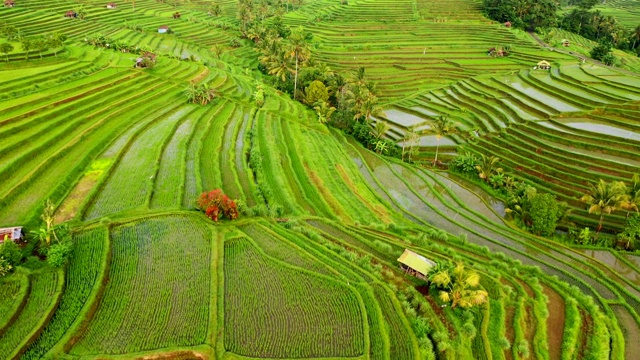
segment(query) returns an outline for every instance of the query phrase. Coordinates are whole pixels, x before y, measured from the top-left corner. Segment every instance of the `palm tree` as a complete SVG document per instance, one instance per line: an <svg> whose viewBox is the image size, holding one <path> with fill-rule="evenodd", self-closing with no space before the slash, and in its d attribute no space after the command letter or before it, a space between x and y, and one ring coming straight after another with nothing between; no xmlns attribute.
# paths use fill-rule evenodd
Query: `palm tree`
<svg viewBox="0 0 640 360"><path fill-rule="evenodd" d="M266 65L268 69L268 73L275 76L279 78L284 82L288 73L292 72L291 62L289 57L287 57L285 53L282 53L270 56L269 55Z"/></svg>
<svg viewBox="0 0 640 360"><path fill-rule="evenodd" d="M478 165L476 165L476 169L480 178L487 182L490 180L491 176L502 173L503 169L496 166L500 159L500 158L493 156L486 156L483 154L481 154L481 158Z"/></svg>
<svg viewBox="0 0 640 360"><path fill-rule="evenodd" d="M365 122L369 122L371 120L371 116L381 117L382 116L386 116L382 109L382 107L378 106L378 97L369 92L362 107L362 112L365 117Z"/></svg>
<svg viewBox="0 0 640 360"><path fill-rule="evenodd" d="M431 127L430 132L436 135L436 141L437 145L436 148L436 152L434 160L434 164L436 164L438 160L439 146L440 141L441 137L451 135L457 133L460 127L460 124L456 122L452 122L447 116L440 115L438 118L431 122Z"/></svg>
<svg viewBox="0 0 640 360"><path fill-rule="evenodd" d="M408 161L411 162L411 156L413 152L415 144L415 141L419 138L419 134L415 130L415 125L407 129L402 140L402 160L403 162L406 154L408 154Z"/></svg>
<svg viewBox="0 0 640 360"><path fill-rule="evenodd" d="M86 16L86 11L84 7L85 6L79 6L75 11L76 14L79 19L84 20Z"/></svg>
<svg viewBox="0 0 640 360"><path fill-rule="evenodd" d="M371 131L371 135L375 137L376 140L380 140L383 135L390 129L390 125L385 121L384 120L380 120L378 121L377 121L373 130Z"/></svg>
<svg viewBox="0 0 640 360"><path fill-rule="evenodd" d="M336 111L336 107L331 107L328 102L324 101L320 102L317 103L319 104L315 106L314 109L317 113L319 122L324 123L330 121L332 114Z"/></svg>
<svg viewBox="0 0 640 360"><path fill-rule="evenodd" d="M289 56L295 59L294 86L294 98L295 98L297 91L298 70L299 66L304 64L310 56L308 45L304 31L304 30L301 26L293 32L289 37L290 44L289 51Z"/></svg>
<svg viewBox="0 0 640 360"><path fill-rule="evenodd" d="M596 233L596 239L601 229L605 214L610 214L614 211L622 207L627 199L626 191L626 187L624 183L620 181L612 181L611 183L607 183L602 179L595 185L591 184L588 192L581 199L581 201L589 205L588 213L593 213L600 216L598 227Z"/></svg>
<svg viewBox="0 0 640 360"><path fill-rule="evenodd" d="M486 302L488 298L488 293L484 290L479 290L473 289L480 285L480 277L478 273L472 270L465 270L463 263L458 263L453 270L444 269L434 273L428 279L440 289L439 298L445 302L452 302L451 308L459 306L463 308L467 308L482 304Z"/></svg>
<svg viewBox="0 0 640 360"><path fill-rule="evenodd" d="M634 174L631 179L631 183L629 187L627 187L627 197L626 202L622 207L627 210L627 219L632 211L640 212L640 174Z"/></svg>
<svg viewBox="0 0 640 360"><path fill-rule="evenodd" d="M640 25L637 25L632 32L632 34L633 44L631 48L633 49L637 46L636 45L640 39Z"/></svg>

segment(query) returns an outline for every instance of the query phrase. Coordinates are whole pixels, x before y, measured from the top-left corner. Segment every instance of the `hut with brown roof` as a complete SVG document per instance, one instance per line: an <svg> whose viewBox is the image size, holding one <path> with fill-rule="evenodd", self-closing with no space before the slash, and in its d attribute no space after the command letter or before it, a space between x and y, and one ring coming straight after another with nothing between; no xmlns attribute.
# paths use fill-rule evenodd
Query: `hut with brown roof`
<svg viewBox="0 0 640 360"><path fill-rule="evenodd" d="M75 11L71 10L65 13L64 17L73 18L77 18L77 13Z"/></svg>
<svg viewBox="0 0 640 360"><path fill-rule="evenodd" d="M567 39L563 39L562 41L562 45L565 47L569 47L570 45L570 41Z"/></svg>
<svg viewBox="0 0 640 360"><path fill-rule="evenodd" d="M158 28L158 33L167 33L169 29L170 28L166 25L163 25Z"/></svg>
<svg viewBox="0 0 640 360"><path fill-rule="evenodd" d="M116 9L117 7L117 5L115 3L111 2L107 4L106 7L108 9Z"/></svg>
<svg viewBox="0 0 640 360"><path fill-rule="evenodd" d="M508 21L504 23L504 26L508 28L511 28L512 27L512 23L509 21Z"/></svg>
<svg viewBox="0 0 640 360"><path fill-rule="evenodd" d="M179 19L181 16L182 15L178 12L175 12L173 15L173 19Z"/></svg>
<svg viewBox="0 0 640 360"><path fill-rule="evenodd" d="M7 7L12 8L16 5L15 4L14 0L5 0L4 3L4 7Z"/></svg>

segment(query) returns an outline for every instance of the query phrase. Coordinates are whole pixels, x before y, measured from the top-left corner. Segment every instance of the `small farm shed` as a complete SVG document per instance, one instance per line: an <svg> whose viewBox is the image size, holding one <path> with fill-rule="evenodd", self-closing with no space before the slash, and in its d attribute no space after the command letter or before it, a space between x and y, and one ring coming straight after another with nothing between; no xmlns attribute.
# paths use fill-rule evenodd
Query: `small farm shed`
<svg viewBox="0 0 640 360"><path fill-rule="evenodd" d="M77 18L77 13L75 11L71 10L69 11L67 11L64 16L70 18Z"/></svg>
<svg viewBox="0 0 640 360"><path fill-rule="evenodd" d="M511 28L512 27L512 23L509 21L508 21L504 23L504 26L508 28Z"/></svg>
<svg viewBox="0 0 640 360"><path fill-rule="evenodd" d="M15 6L15 2L12 0L6 0L4 1L4 5L5 7L9 7L11 8Z"/></svg>
<svg viewBox="0 0 640 360"><path fill-rule="evenodd" d="M419 278L426 280L426 276L431 268L436 265L434 262L428 259L423 256L409 250L405 249L404 253L397 259L400 264L400 268L404 271Z"/></svg>
<svg viewBox="0 0 640 360"><path fill-rule="evenodd" d="M180 12L175 12L173 15L173 19L179 19L181 16Z"/></svg>
<svg viewBox="0 0 640 360"><path fill-rule="evenodd" d="M107 4L106 7L108 9L116 9L117 7L117 5L115 3L111 2Z"/></svg>
<svg viewBox="0 0 640 360"><path fill-rule="evenodd" d="M0 228L0 244L10 240L15 242L20 241L22 240L23 236L23 228L21 227L11 227L7 228Z"/></svg>
<svg viewBox="0 0 640 360"><path fill-rule="evenodd" d="M565 47L569 47L570 45L570 41L567 39L563 39L562 41L562 45Z"/></svg>
<svg viewBox="0 0 640 360"><path fill-rule="evenodd" d="M169 28L167 27L169 26L163 25L158 28L158 33L167 33Z"/></svg>
<svg viewBox="0 0 640 360"><path fill-rule="evenodd" d="M539 69L545 70L549 70L551 68L551 64L545 60L541 60L543 61L538 62L537 67Z"/></svg>
<svg viewBox="0 0 640 360"><path fill-rule="evenodd" d="M156 63L156 55L150 52L146 52L141 55L142 56L136 59L136 63L134 64L134 68L143 68L148 67L154 65L150 63Z"/></svg>

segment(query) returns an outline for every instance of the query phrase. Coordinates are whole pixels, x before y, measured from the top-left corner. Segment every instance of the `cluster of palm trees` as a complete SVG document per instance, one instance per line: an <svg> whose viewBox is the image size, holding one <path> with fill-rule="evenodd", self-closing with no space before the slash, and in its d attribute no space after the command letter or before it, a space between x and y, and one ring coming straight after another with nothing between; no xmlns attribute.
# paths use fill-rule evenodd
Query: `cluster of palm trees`
<svg viewBox="0 0 640 360"><path fill-rule="evenodd" d="M205 105L212 101L217 95L215 89L208 83L190 83L184 91L186 97L188 102L201 105Z"/></svg>
<svg viewBox="0 0 640 360"><path fill-rule="evenodd" d="M446 263L437 263L431 270L428 276L431 286L436 288L439 292L439 297L442 302L450 302L452 308L460 307L465 308L469 308L486 303L488 299L488 295L487 291L478 288L480 285L480 276L476 271L467 269L462 262L453 267Z"/></svg>
<svg viewBox="0 0 640 360"><path fill-rule="evenodd" d="M627 218L632 211L638 212L640 209L640 174L633 174L629 187L623 181L615 181L607 182L601 179L595 184L591 184L589 191L580 199L589 206L588 212L599 216L599 221L596 235L600 232L604 220L604 216L618 210L627 211Z"/></svg>

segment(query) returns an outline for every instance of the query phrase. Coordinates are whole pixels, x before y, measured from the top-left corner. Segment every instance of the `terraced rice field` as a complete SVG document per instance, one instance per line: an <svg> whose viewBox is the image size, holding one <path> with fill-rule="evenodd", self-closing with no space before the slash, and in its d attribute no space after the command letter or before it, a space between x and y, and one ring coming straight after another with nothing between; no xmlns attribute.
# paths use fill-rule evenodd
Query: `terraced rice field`
<svg viewBox="0 0 640 360"><path fill-rule="evenodd" d="M221 16L206 15L211 2L167 3L147 0L121 3L115 11L96 1L21 0L0 11L0 24L12 24L28 37L63 31L69 38L63 48L28 54L19 45L0 66L0 226L23 224L29 230L38 228L43 202L49 198L56 206L56 220L71 225L75 245L69 265L58 270L26 263L0 283L0 359L80 358L93 359L152 358L249 359L475 359L560 358L631 359L640 343L640 259L635 255L600 249L575 249L518 230L504 219L504 204L479 188L450 173L407 164L370 151L337 130L319 123L314 111L267 85L264 105L258 108L253 97L259 75L257 53L248 41L231 48L230 40L239 37L236 1L220 1ZM401 143L408 129L419 130L420 159L431 159L437 141L429 133L431 120L443 114L460 123L463 131L439 141L441 158L447 161L462 147L475 153L500 156L503 169L570 204L572 220L594 228L598 218L587 213L579 198L595 179L627 180L640 169L640 76L618 69L602 67L538 45L530 36L485 19L476 0L395 1L377 0L338 2L316 0L291 4L282 21L290 27L303 26L313 34L312 57L345 74L364 65L368 77L376 82L386 112L374 121L388 120L392 128L383 136ZM488 292L489 302L469 313L446 306L423 283L398 269L397 257L407 248L433 260L462 261L482 275L481 288ZM218 188L250 209L234 221L211 222L194 208L199 193ZM88 45L84 39L97 34L157 52L159 60L153 69L133 69L136 55ZM208 82L218 94L206 107L187 103L183 90L189 82ZM620 229L627 216L621 211L606 218L608 230ZM87 12L85 20L63 18L63 13L82 4ZM488 57L489 47L512 45L510 57ZM532 69L543 58L553 63L550 71ZM611 8L629 9L630 2L611 2ZM157 34L160 25L169 25L174 34ZM220 57L211 50L214 45L224 48Z"/></svg>

